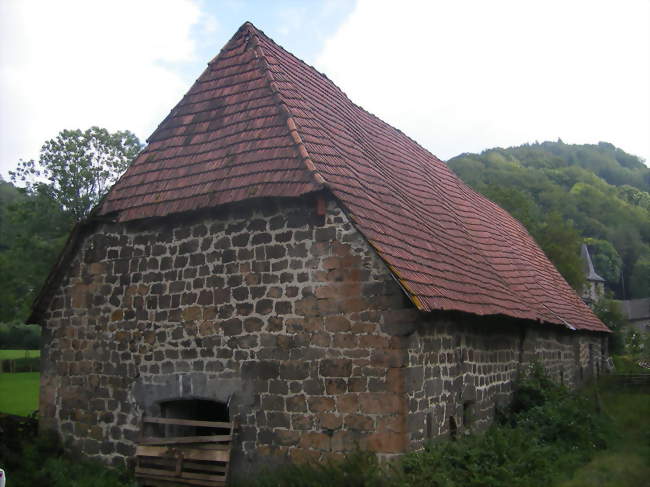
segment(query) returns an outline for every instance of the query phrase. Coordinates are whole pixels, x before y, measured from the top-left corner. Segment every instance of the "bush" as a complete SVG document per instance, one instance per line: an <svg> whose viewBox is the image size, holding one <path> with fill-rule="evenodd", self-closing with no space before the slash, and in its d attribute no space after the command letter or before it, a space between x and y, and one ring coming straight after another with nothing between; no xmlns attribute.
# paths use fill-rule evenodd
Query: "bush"
<svg viewBox="0 0 650 487"><path fill-rule="evenodd" d="M64 451L57 434L51 431L37 435L37 422L34 416L27 418L19 418L5 415L0 417L0 464L7 473L8 485L40 487L136 487L136 483L124 472L108 468L100 463L68 457Z"/></svg>
<svg viewBox="0 0 650 487"><path fill-rule="evenodd" d="M515 387L513 401L510 408L500 414L499 419L484 435L469 435L455 442L441 441L428 445L424 452L418 452L406 455L403 461L403 485L427 485L435 487L466 487L547 486L566 473L589 460L597 450L607 446L613 433L609 421L598 412L596 402L583 395L578 395L553 382L539 365L532 365Z"/></svg>
<svg viewBox="0 0 650 487"><path fill-rule="evenodd" d="M620 355L618 356L612 356L614 366L616 373L625 374L650 374L650 369L641 366L639 363L641 361L638 357L634 357L629 355Z"/></svg>
<svg viewBox="0 0 650 487"><path fill-rule="evenodd" d="M35 325L0 323L0 349L39 349L41 342L41 326Z"/></svg>

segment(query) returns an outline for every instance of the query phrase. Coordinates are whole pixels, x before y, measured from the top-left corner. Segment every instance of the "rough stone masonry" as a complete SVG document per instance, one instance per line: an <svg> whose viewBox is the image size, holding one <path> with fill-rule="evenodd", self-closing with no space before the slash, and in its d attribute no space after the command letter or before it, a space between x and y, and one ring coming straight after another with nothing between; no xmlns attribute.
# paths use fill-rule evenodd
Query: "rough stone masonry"
<svg viewBox="0 0 650 487"><path fill-rule="evenodd" d="M140 222L98 224L84 239L45 312L41 408L41 426L56 428L78 451L118 466L133 457L142 414L159 414L162 402L183 399L207 399L228 405L229 419L238 421L232 462L235 475L250 471L269 461L301 461L337 457L362 447L387 457L422 447L426 439L488 424L497 405L508 400L513 379L521 368L535 360L542 362L558 380L572 385L598 372L606 355L606 338L503 317L481 317L458 313L418 313L388 269L332 198L326 200L324 215L319 215L315 196L294 199L255 200L210 210Z"/></svg>

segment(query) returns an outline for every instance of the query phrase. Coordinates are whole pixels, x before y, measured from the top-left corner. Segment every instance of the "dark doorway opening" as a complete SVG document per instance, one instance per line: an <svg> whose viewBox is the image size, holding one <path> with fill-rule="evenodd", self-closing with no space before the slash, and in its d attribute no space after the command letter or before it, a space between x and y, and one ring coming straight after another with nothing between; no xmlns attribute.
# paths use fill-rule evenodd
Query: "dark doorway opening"
<svg viewBox="0 0 650 487"><path fill-rule="evenodd" d="M466 428L472 427L471 426L474 421L476 415L475 412L475 401L465 401L463 404L463 427Z"/></svg>
<svg viewBox="0 0 650 487"><path fill-rule="evenodd" d="M215 401L198 399L191 399L187 400L171 400L160 403L161 415L164 418L184 419L202 421L229 422L229 413L227 404ZM183 425L156 425L164 429L158 433L165 437L196 436L214 434L214 429L197 426Z"/></svg>
<svg viewBox="0 0 650 487"><path fill-rule="evenodd" d="M457 438L458 433L458 429L455 418L453 416L449 417L449 429L450 437L452 440L456 440Z"/></svg>

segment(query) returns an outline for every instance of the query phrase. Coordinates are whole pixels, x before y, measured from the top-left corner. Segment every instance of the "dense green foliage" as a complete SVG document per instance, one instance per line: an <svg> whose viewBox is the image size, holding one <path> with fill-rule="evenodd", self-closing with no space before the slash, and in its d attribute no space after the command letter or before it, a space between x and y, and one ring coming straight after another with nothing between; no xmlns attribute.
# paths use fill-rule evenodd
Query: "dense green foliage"
<svg viewBox="0 0 650 487"><path fill-rule="evenodd" d="M607 280L607 285L619 299L650 296L650 169L639 159L607 143L592 145L569 145L559 141L530 144L506 149L499 148L487 150L479 154L464 154L450 160L448 164L465 182L505 208L523 224L573 287L580 290L582 265L579 259L579 245L586 239L597 272Z"/></svg>
<svg viewBox="0 0 650 487"><path fill-rule="evenodd" d="M407 454L401 461L391 465L379 464L371 454L357 453L344 462L314 465L294 465L281 468L242 485L258 487L319 487L329 485L369 487L402 487L420 485L435 487L527 487L551 485L591 459L599 450L608 446L613 436L610 420L599 412L593 396L572 393L551 381L537 365L529 369L525 377L517 386L512 407L501 413L499 421L483 434L464 434L455 441L444 440L428 444L424 451Z"/></svg>
<svg viewBox="0 0 650 487"><path fill-rule="evenodd" d="M21 321L25 319L31 302L54 262L72 226L73 220L61 210L59 206L46 195L40 192L30 192L18 189L0 179L0 247L0 273L3 279L0 289L0 321Z"/></svg>
<svg viewBox="0 0 650 487"><path fill-rule="evenodd" d="M40 349L41 333L40 327L36 325L4 324L0 322L0 359L5 358L2 353L2 349L28 349L33 350Z"/></svg>
<svg viewBox="0 0 650 487"><path fill-rule="evenodd" d="M74 223L86 216L139 151L141 146L137 138L129 131L110 133L104 129L94 127L83 132L79 130L64 130L54 139L43 144L39 161L21 161L15 171L10 173L14 182L24 186L20 188L0 179L0 274L3 279L0 289L0 322L22 322L27 318L30 306L53 265Z"/></svg>
<svg viewBox="0 0 650 487"><path fill-rule="evenodd" d="M618 355L625 352L625 336L629 323L624 315L618 302L606 297L594 303L593 311L603 323L609 327L612 332L609 337L609 352L613 355Z"/></svg>
<svg viewBox="0 0 650 487"><path fill-rule="evenodd" d="M42 194L58 204L61 210L77 221L84 219L117 179L125 170L141 149L140 141L134 134L128 131L108 132L105 128L92 127L84 131L78 130L64 130L58 134L56 138L45 142L41 148L39 160L20 161L15 171L10 171L12 181L25 186L28 192Z"/></svg>
<svg viewBox="0 0 650 487"><path fill-rule="evenodd" d="M13 418L0 416L0 426L4 440L0 442L0 463L6 472L7 485L38 487L137 487L135 481L122 471L108 469L104 466L95 462L85 461L65 455L57 435L44 433L37 437L36 432L37 426L35 418L27 418L19 422Z"/></svg>
<svg viewBox="0 0 650 487"><path fill-rule="evenodd" d="M573 394L563 387L552 382L538 366L532 366L525 378L517 386L510 410L501 415L501 420L483 435L470 435L451 443L435 443L428 446L425 452L407 455L403 463L403 470L409 485L424 485L452 487L507 486L546 486L589 460L597 450L605 448L612 433L607 419L597 412L593 399L583 395Z"/></svg>

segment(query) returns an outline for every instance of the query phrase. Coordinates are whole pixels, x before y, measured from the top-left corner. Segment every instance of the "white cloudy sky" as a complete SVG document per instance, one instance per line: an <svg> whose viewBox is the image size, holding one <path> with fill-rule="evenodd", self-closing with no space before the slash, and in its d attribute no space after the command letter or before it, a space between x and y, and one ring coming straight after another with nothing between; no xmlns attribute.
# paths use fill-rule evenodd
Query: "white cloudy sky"
<svg viewBox="0 0 650 487"><path fill-rule="evenodd" d="M536 141L561 139L571 143L595 143L603 139L650 161L650 2L646 0L523 0L457 1L304 0L252 1L230 0L0 0L0 173L5 179L18 160L37 157L41 144L64 128L85 128L96 124L113 130L129 129L145 140L241 23L249 19L289 50L326 73L357 103L399 128L444 160L460 153Z"/></svg>

